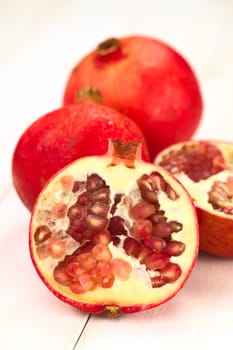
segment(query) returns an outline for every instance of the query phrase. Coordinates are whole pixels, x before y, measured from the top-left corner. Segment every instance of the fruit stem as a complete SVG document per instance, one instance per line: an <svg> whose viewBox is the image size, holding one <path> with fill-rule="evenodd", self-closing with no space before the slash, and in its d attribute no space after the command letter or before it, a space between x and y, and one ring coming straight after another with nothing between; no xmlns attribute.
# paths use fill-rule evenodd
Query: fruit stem
<svg viewBox="0 0 233 350"><path fill-rule="evenodd" d="M92 86L85 86L81 88L76 92L75 101L79 103L86 102L93 102L99 104L103 104L103 100L101 92L96 88Z"/></svg>
<svg viewBox="0 0 233 350"><path fill-rule="evenodd" d="M109 152L112 159L110 165L111 166L115 166L121 163L123 163L126 167L131 168L135 168L135 160L140 158L141 154L141 146L142 142L141 141L135 142L124 142L114 139L116 140L110 140L109 148Z"/></svg>
<svg viewBox="0 0 233 350"><path fill-rule="evenodd" d="M96 52L98 56L106 56L115 52L119 49L120 45L120 41L116 38L109 38L101 42L97 47Z"/></svg>
<svg viewBox="0 0 233 350"><path fill-rule="evenodd" d="M118 318L120 315L120 311L119 307L115 306L106 306L106 310L109 317L114 318Z"/></svg>

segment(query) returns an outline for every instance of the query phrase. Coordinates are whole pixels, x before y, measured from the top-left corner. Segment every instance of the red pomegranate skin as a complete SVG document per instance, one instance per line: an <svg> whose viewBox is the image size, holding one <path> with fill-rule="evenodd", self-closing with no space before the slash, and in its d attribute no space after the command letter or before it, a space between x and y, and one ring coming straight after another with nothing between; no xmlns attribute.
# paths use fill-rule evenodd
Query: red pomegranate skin
<svg viewBox="0 0 233 350"><path fill-rule="evenodd" d="M102 95L104 104L118 110L132 119L139 125L146 138L152 160L159 151L171 144L187 140L194 134L201 120L203 107L202 97L199 84L195 75L189 64L181 55L168 45L153 38L142 36L127 36L119 39L120 46L113 52L103 55L98 55L98 50L94 50L83 58L70 73L64 93L64 105L75 103L77 91L84 86L92 86L97 88Z"/></svg>
<svg viewBox="0 0 233 350"><path fill-rule="evenodd" d="M81 157L92 155L99 155L107 153L109 139L118 139L124 141L141 140L143 145L142 148L143 159L148 162L149 156L146 142L140 129L133 121L120 113L110 108L92 103L81 103L81 104L65 106L51 112L41 117L34 122L27 128L18 141L15 148L12 161L12 171L13 183L17 193L26 207L31 211L38 195L48 179L64 166Z"/></svg>
<svg viewBox="0 0 233 350"><path fill-rule="evenodd" d="M214 215L202 208L197 207L197 212L199 224L200 234L200 248L202 251L212 255L228 258L233 258L233 220L231 216L229 216L229 219L225 217L223 218L218 215Z"/></svg>

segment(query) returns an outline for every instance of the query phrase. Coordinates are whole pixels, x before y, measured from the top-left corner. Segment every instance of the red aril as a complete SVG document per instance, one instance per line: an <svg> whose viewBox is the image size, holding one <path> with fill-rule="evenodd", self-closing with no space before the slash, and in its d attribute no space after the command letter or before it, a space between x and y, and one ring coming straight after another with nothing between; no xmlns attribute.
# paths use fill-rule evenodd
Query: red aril
<svg viewBox="0 0 233 350"><path fill-rule="evenodd" d="M182 185L171 175L161 168L143 161L139 154L140 143L127 143L112 139L107 155L83 157L67 165L49 180L39 195L32 214L30 228L30 253L35 268L45 285L60 299L73 306L92 313L98 313L108 310L112 313L140 311L154 307L171 299L182 287L188 278L194 266L198 252L198 230L196 214L191 198ZM153 228L158 224L154 219L157 213L167 227L166 234L160 234L159 230ZM147 192L155 193L153 200L147 201ZM53 210L58 204L67 209L60 211ZM87 200L83 201L84 193Z"/></svg>
<svg viewBox="0 0 233 350"><path fill-rule="evenodd" d="M107 152L109 138L117 138L123 141L138 140L143 140L143 157L145 161L149 159L147 147L142 133L137 125L131 120L118 112L107 107L91 103L82 104L62 107L45 115L38 119L27 128L18 141L14 153L12 163L12 173L14 186L20 198L27 208L31 211L37 197L39 193L49 178L65 165L81 157L92 155L99 155ZM64 188L68 190L70 185L70 178L63 177ZM62 213L63 208L62 204L56 203L57 207L53 209ZM77 182L75 185L77 188L82 184ZM83 201L88 200L83 194Z"/></svg>
<svg viewBox="0 0 233 350"><path fill-rule="evenodd" d="M215 255L225 257L233 257L233 144L225 142L203 141L196 140L173 145L162 151L155 159L155 164L160 165L177 177L177 178L187 189L194 201L197 211L200 229L200 249L205 252ZM173 251L175 249L179 250L179 246L175 247L170 246L168 249Z"/></svg>
<svg viewBox="0 0 233 350"><path fill-rule="evenodd" d="M201 120L203 104L200 86L194 72L185 58L170 46L163 42L146 36L130 36L119 38L111 38L99 44L95 49L80 60L71 72L66 85L64 95L64 104L79 103L89 95L91 99L98 94L98 100L101 95L103 104L118 110L133 119L140 127L144 134L148 144L151 160L159 151L173 143L187 140L194 134Z"/></svg>

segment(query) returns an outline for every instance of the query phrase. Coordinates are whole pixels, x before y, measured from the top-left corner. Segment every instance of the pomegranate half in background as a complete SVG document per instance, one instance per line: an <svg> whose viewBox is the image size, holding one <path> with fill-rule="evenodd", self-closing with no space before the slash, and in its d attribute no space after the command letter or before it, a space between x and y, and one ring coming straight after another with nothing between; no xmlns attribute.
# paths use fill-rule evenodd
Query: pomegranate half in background
<svg viewBox="0 0 233 350"><path fill-rule="evenodd" d="M207 253L219 256L233 258L233 144L225 142L203 141L196 140L173 145L162 151L155 159L155 164L163 167L174 175L183 184L190 194L193 199L197 209L200 231L200 249Z"/></svg>

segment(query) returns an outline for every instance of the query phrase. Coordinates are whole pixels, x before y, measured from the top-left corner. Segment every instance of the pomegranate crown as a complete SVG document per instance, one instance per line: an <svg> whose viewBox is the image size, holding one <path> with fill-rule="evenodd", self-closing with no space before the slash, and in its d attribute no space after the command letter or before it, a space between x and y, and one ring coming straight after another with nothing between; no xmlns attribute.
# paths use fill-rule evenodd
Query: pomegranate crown
<svg viewBox="0 0 233 350"><path fill-rule="evenodd" d="M135 141L125 142L115 139L111 139L109 142L109 153L112 159L110 165L113 166L123 163L126 167L131 168L135 168L135 160L137 159L141 159L141 149L142 141Z"/></svg>

